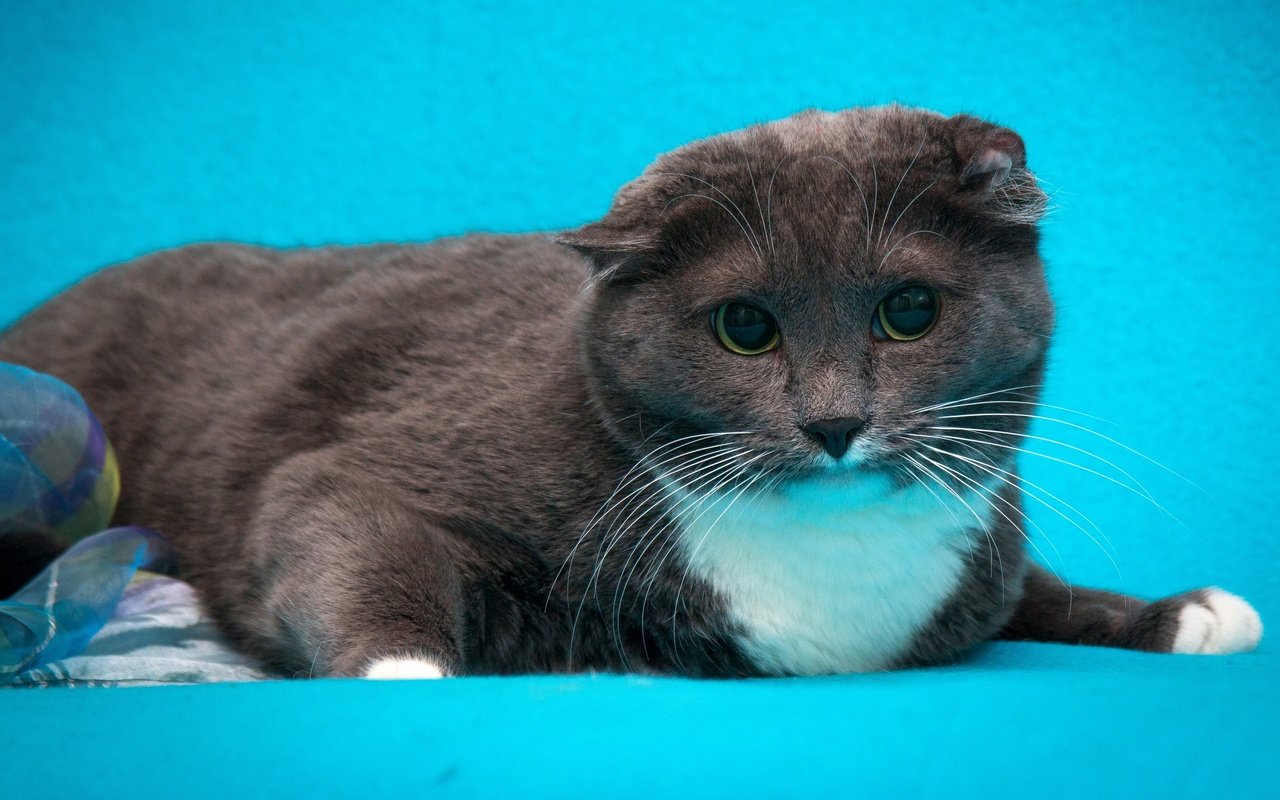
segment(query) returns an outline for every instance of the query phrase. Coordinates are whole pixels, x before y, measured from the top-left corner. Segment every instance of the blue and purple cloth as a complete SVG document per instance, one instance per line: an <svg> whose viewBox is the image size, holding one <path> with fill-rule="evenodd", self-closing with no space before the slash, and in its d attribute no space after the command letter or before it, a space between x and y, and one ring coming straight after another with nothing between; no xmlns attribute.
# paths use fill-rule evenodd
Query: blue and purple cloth
<svg viewBox="0 0 1280 800"><path fill-rule="evenodd" d="M262 675L222 644L208 620L204 618L190 588L178 581L147 576L139 570L168 568L172 553L162 535L140 527L107 528L119 496L120 482L115 457L100 424L77 391L55 378L14 364L0 364L0 536L41 533L70 548L0 607L0 684L29 684L249 679ZM111 660L122 641L135 650L124 665ZM165 656L165 647L177 650Z"/></svg>

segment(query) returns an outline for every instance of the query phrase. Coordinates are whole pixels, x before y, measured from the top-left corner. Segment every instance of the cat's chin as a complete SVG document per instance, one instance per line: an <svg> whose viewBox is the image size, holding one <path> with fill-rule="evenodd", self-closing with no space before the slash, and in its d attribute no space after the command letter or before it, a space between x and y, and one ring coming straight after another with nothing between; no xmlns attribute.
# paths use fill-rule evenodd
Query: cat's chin
<svg viewBox="0 0 1280 800"><path fill-rule="evenodd" d="M842 458L836 459L824 453L816 456L805 466L795 471L798 479L820 482L845 483L865 483L886 480L892 483L893 471L888 463L869 450L864 450L855 446Z"/></svg>
<svg viewBox="0 0 1280 800"><path fill-rule="evenodd" d="M789 479L780 483L777 489L798 499L811 494L814 498L839 496L847 500L857 499L862 503L871 503L884 500L909 488L896 479L895 474L883 465L867 461L856 463L816 464L793 472Z"/></svg>

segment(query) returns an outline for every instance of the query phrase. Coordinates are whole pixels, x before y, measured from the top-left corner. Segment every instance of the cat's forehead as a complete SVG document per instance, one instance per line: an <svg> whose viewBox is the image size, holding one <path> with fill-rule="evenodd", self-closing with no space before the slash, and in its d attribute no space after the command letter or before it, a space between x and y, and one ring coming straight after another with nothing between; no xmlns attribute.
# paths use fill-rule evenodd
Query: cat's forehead
<svg viewBox="0 0 1280 800"><path fill-rule="evenodd" d="M561 236L560 240L590 256L596 274L610 281L642 280L687 266L714 252L724 257L717 276L753 284L868 282L887 280L909 268L921 270L947 261L939 256L950 247L981 257L1034 258L1037 242L1036 227L1047 201L1026 165L1024 144L1015 132L969 115L946 117L923 110L890 106L837 112L811 112L695 142L661 156L643 175L620 189L608 214L601 220Z"/></svg>
<svg viewBox="0 0 1280 800"><path fill-rule="evenodd" d="M655 166L694 176L702 190L674 201L699 206L718 223L719 236L711 243L696 281L757 290L801 291L807 288L846 289L894 283L947 270L956 245L927 222L936 222L951 162L940 115L888 108L835 113L811 112L704 141Z"/></svg>
<svg viewBox="0 0 1280 800"><path fill-rule="evenodd" d="M713 182L723 182L740 195L783 191L788 186L820 192L846 185L850 192L860 185L873 194L883 183L891 187L922 176L937 176L954 165L952 139L943 116L931 112L891 106L838 112L806 111L794 116L701 140L666 154L653 165L651 172L692 175Z"/></svg>

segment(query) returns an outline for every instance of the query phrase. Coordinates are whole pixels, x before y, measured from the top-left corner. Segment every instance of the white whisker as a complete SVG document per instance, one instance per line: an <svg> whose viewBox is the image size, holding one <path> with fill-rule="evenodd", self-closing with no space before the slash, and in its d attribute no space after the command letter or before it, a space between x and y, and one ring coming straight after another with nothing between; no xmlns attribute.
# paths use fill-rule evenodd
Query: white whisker
<svg viewBox="0 0 1280 800"><path fill-rule="evenodd" d="M909 209L931 188L936 184L938 179L935 179L925 186L900 212L894 221L885 237L885 242L893 241L893 234L898 224Z"/></svg>
<svg viewBox="0 0 1280 800"><path fill-rule="evenodd" d="M1005 599L1005 576L1002 556L997 542L987 520L979 514L959 493L927 467L922 464L911 455L903 452L902 457L915 466L931 478L942 488L949 493L967 509L977 521L997 559L1001 576L1002 605Z"/></svg>
<svg viewBox="0 0 1280 800"><path fill-rule="evenodd" d="M888 216L892 211L893 204L897 194L918 158L922 151L926 140L923 135L916 151L908 165L900 177L886 207L884 218L880 225L880 233L877 237L877 248L883 247L883 235Z"/></svg>
<svg viewBox="0 0 1280 800"><path fill-rule="evenodd" d="M1025 385L1002 389L995 390L973 395L955 400L936 404L916 409L908 413L915 414L925 413L949 407L954 404L987 397L998 394L1005 393L1011 393L1026 389L1035 389L1042 388L1042 384Z"/></svg>
<svg viewBox="0 0 1280 800"><path fill-rule="evenodd" d="M1106 547L1077 521L1026 487L1030 486L1044 493L1087 521L1107 540L1107 546L1111 545L1110 541L1096 524L1084 514L1042 487L1016 474L951 451L925 444L924 446L940 454L958 459L976 467L1018 490L1023 495L1039 503L1081 531L1093 544L1099 548L1112 564L1122 585L1125 585L1124 576L1113 553L1114 547Z"/></svg>
<svg viewBox="0 0 1280 800"><path fill-rule="evenodd" d="M862 185L847 166L841 161L833 157L825 155L816 156L816 158L830 161L840 167L850 179L858 190L864 207L864 221L867 231L867 249L870 253L870 234L873 226L872 213L867 201Z"/></svg>
<svg viewBox="0 0 1280 800"><path fill-rule="evenodd" d="M1041 534L1054 550L1059 563L1065 566L1060 553L1051 539L1037 523L1029 518L1019 509L992 489L948 467L921 453L916 453L919 457L951 475L964 485L976 490L976 496L980 498L1011 525L1036 552L1044 563L1049 566L1047 557L1035 542L1026 532L1023 527L1016 522L995 505L983 492L1000 501L1015 511L1025 522L1029 523ZM1070 591L1071 587L1054 568L1050 567L1061 584Z"/></svg>
<svg viewBox="0 0 1280 800"><path fill-rule="evenodd" d="M1194 483L1169 467L1132 447L1111 437L1079 424L1066 420L1041 415L1010 413L1003 414L989 413L972 413L960 415L939 416L939 419L951 419L985 417L1015 417L1039 420L1065 425L1085 432L1109 442L1153 464L1197 489L1203 490Z"/></svg>

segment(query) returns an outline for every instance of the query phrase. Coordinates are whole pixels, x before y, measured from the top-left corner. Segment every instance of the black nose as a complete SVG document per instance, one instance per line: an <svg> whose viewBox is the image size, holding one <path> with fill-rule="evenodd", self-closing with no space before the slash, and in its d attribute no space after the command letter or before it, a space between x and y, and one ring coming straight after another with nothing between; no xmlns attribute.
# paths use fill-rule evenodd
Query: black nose
<svg viewBox="0 0 1280 800"><path fill-rule="evenodd" d="M838 460L846 453L853 437L866 423L865 419L857 417L841 417L814 421L803 426L802 430L821 443L828 454Z"/></svg>

